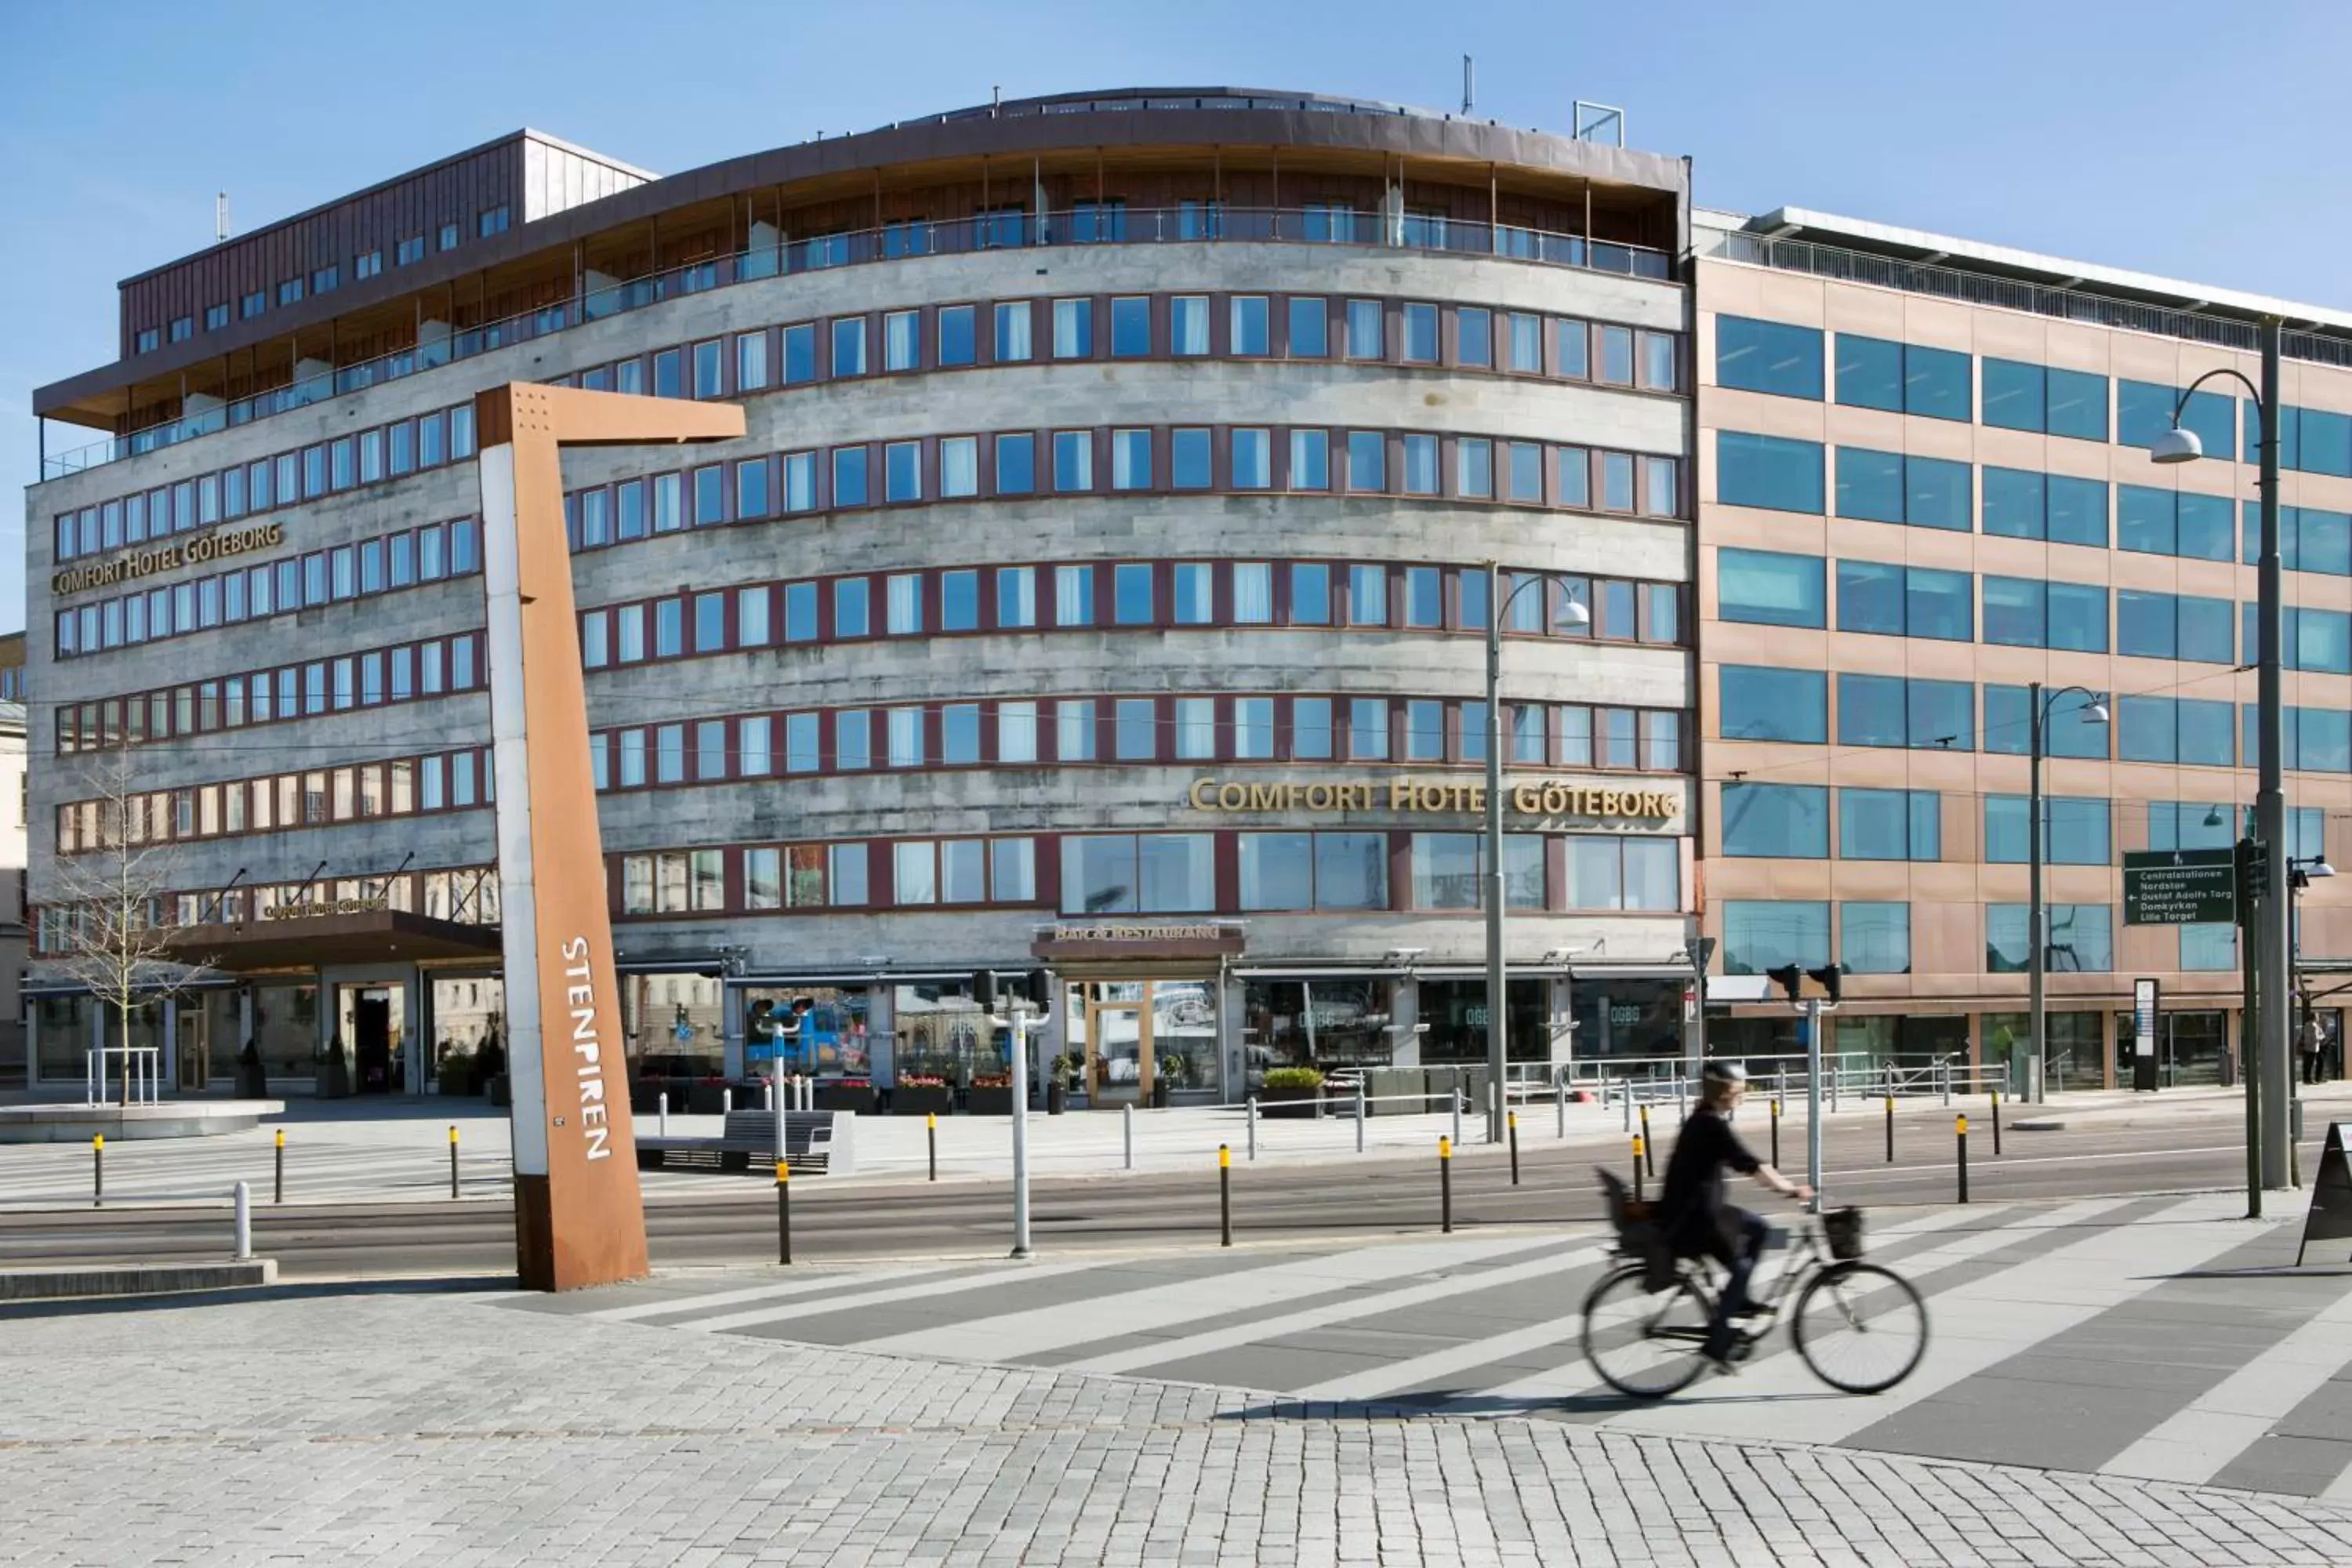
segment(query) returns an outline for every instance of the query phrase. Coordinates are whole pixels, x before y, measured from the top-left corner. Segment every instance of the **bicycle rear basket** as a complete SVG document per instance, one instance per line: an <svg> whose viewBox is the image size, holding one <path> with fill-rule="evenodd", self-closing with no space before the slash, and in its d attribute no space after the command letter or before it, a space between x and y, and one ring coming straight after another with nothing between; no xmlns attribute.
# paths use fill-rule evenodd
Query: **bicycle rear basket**
<svg viewBox="0 0 2352 1568"><path fill-rule="evenodd" d="M1864 1254L1864 1214L1858 1207L1845 1207L1823 1213L1821 1221L1832 1258L1841 1262L1859 1259Z"/></svg>

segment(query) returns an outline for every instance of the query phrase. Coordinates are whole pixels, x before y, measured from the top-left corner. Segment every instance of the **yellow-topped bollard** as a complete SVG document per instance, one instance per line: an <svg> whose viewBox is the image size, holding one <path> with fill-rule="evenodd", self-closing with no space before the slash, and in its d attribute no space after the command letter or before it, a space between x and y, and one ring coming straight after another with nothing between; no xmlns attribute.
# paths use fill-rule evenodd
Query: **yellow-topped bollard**
<svg viewBox="0 0 2352 1568"><path fill-rule="evenodd" d="M1439 1150L1441 1182L1441 1227L1443 1233L1450 1234L1453 1229L1451 1205L1451 1162L1453 1155L1453 1142L1451 1137L1441 1135L1439 1139Z"/></svg>
<svg viewBox="0 0 2352 1568"><path fill-rule="evenodd" d="M1957 1173L1958 1202L1967 1204L1969 1200L1968 1156L1968 1120L1964 1112L1956 1116Z"/></svg>
<svg viewBox="0 0 2352 1568"><path fill-rule="evenodd" d="M1231 1152L1229 1145L1221 1143L1218 1150L1218 1161L1220 1175L1221 1246L1226 1247L1232 1247L1232 1217L1230 1194Z"/></svg>
<svg viewBox="0 0 2352 1568"><path fill-rule="evenodd" d="M937 1153L937 1117L935 1112L927 1113L928 1180L936 1182L938 1167Z"/></svg>
<svg viewBox="0 0 2352 1568"><path fill-rule="evenodd" d="M789 1165L780 1150L775 1163L775 1180L779 1209L779 1260L781 1265L790 1265L793 1261L791 1241L789 1195Z"/></svg>
<svg viewBox="0 0 2352 1568"><path fill-rule="evenodd" d="M103 1197L103 1166L104 1139L103 1134L93 1134L93 1207L102 1206Z"/></svg>

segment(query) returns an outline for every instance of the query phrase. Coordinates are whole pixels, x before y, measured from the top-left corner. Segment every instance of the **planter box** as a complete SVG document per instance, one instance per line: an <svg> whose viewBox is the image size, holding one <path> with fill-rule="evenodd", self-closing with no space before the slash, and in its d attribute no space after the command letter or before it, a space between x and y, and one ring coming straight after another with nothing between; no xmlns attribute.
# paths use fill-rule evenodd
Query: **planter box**
<svg viewBox="0 0 2352 1568"><path fill-rule="evenodd" d="M1012 1088L1006 1087L974 1087L968 1090L966 1110L969 1115L1011 1116L1013 1107Z"/></svg>
<svg viewBox="0 0 2352 1568"><path fill-rule="evenodd" d="M491 1078L488 1086L488 1101L495 1108L508 1109L511 1108L511 1080L509 1075L502 1073Z"/></svg>
<svg viewBox="0 0 2352 1568"><path fill-rule="evenodd" d="M872 1114L875 1110L875 1092L869 1085L820 1082L814 1089L814 1109L822 1111L845 1111L859 1114Z"/></svg>
<svg viewBox="0 0 2352 1568"><path fill-rule="evenodd" d="M445 1097L456 1096L469 1097L478 1092L479 1087L472 1068L468 1067L454 1070L445 1064L438 1072L436 1079L440 1094Z"/></svg>
<svg viewBox="0 0 2352 1568"><path fill-rule="evenodd" d="M1257 1097L1261 1115L1268 1119L1314 1119L1323 1090L1318 1087L1261 1089Z"/></svg>
<svg viewBox="0 0 2352 1568"><path fill-rule="evenodd" d="M702 1115L719 1115L726 1107L726 1091L730 1086L720 1083L694 1082L690 1084L683 1106L674 1091L671 1101L671 1111Z"/></svg>
<svg viewBox="0 0 2352 1568"><path fill-rule="evenodd" d="M914 1087L901 1086L891 1090L891 1111L896 1116L918 1116L930 1114L947 1115L952 1110L953 1090L948 1087Z"/></svg>

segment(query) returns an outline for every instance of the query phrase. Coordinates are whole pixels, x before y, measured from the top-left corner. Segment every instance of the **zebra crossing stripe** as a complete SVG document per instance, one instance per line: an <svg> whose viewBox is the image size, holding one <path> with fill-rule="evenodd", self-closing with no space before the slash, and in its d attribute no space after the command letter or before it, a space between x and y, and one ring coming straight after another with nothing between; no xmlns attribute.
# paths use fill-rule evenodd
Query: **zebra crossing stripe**
<svg viewBox="0 0 2352 1568"><path fill-rule="evenodd" d="M2194 1484L2206 1483L2308 1397L2314 1389L2352 1366L2352 1294L2330 1305L2146 1434L2099 1468L2108 1473ZM2352 1481L2352 1466L2325 1495L2334 1498Z"/></svg>
<svg viewBox="0 0 2352 1568"><path fill-rule="evenodd" d="M697 1332L714 1333L766 1326L795 1319L985 1289L995 1284L1031 1281L1101 1268L1100 1260L1087 1259L1056 1263L1005 1266L981 1277L961 1274L946 1279L933 1279L781 1306L762 1307L708 1318L682 1321L670 1326Z"/></svg>
<svg viewBox="0 0 2352 1568"><path fill-rule="evenodd" d="M1564 1273L1599 1262L1609 1255L1609 1244L1570 1247L1551 1257L1369 1294L1257 1321L1113 1351L1066 1364L1069 1370L1096 1373L1128 1373L1173 1363L1441 1300Z"/></svg>
<svg viewBox="0 0 2352 1568"><path fill-rule="evenodd" d="M710 1312L751 1302L788 1298L848 1286L870 1287L880 1282L934 1276L949 1271L937 1268L901 1268L854 1273L820 1273L782 1283L676 1296L658 1296L583 1312L578 1316L602 1321L625 1322ZM689 1321L661 1326L690 1327Z"/></svg>
<svg viewBox="0 0 2352 1568"><path fill-rule="evenodd" d="M1347 1373L1294 1392L1311 1401L1362 1402L1422 1387L1433 1380L1503 1362L1520 1355L1577 1342L1581 1325L1574 1317L1563 1317L1444 1347L1423 1355ZM1878 1228L1877 1237L1889 1240L1924 1236L1972 1219L1980 1221L1988 1216L1957 1208L1916 1217Z"/></svg>
<svg viewBox="0 0 2352 1568"><path fill-rule="evenodd" d="M1461 1268L1496 1258L1533 1251L1530 1237L1521 1235L1440 1243L1381 1245L1202 1278L1175 1279L1087 1300L1084 1321L1074 1325L1069 1307L1059 1305L959 1323L958 1336L993 1361L1017 1361L1049 1351L1127 1337L1146 1327L1219 1316L1443 1268ZM855 1342L858 1348L885 1352L935 1353L939 1336L934 1329Z"/></svg>

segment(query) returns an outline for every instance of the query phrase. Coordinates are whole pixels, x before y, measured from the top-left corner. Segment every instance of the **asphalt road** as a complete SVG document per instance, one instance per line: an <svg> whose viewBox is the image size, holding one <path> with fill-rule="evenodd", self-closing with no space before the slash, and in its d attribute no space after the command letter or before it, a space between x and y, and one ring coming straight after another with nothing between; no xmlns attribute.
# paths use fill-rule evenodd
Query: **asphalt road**
<svg viewBox="0 0 2352 1568"><path fill-rule="evenodd" d="M2229 1188L2243 1184L2244 1152L2227 1117L2173 1122L2106 1122L2042 1132L2007 1131L1998 1158L1984 1121L1971 1121L1969 1186L1975 1201L2014 1201ZM290 1281L373 1277L511 1277L513 1217L504 1199L459 1202L256 1206L254 1247ZM798 1263L1001 1256L1010 1245L1010 1185L1003 1181L871 1182L828 1188L819 1177L792 1184L793 1244ZM1440 1177L1435 1158L1254 1167L1237 1156L1232 1176L1235 1242L1313 1239L1358 1242L1438 1228ZM1216 1246L1219 1194L1213 1168L1192 1173L1141 1173L1036 1180L1032 1192L1033 1243L1038 1251ZM229 1212L176 1205L14 1213L0 1218L0 1268L218 1258L229 1250ZM1453 1161L1453 1215L1456 1229L1592 1223L1601 1217L1591 1152L1528 1142L1516 1187L1503 1150L1471 1149ZM1955 1201L1956 1145L1948 1122L1902 1128L1895 1163L1886 1163L1882 1124L1859 1117L1829 1125L1824 1159L1830 1202L1875 1207ZM754 1264L776 1257L777 1203L772 1184L751 1176L689 1196L665 1196L647 1205L652 1259L660 1268ZM1802 1138L1784 1129L1782 1168L1801 1172ZM2304 1194L2270 1194L2272 1212L2300 1213ZM2305 1179L2317 1164L2317 1137L2301 1150ZM1764 1127L1743 1128L1764 1152Z"/></svg>

